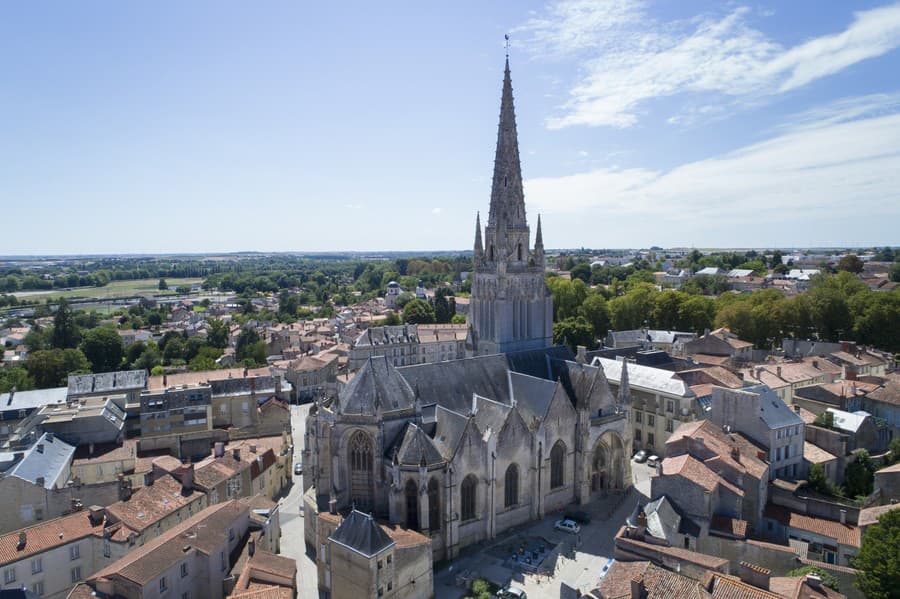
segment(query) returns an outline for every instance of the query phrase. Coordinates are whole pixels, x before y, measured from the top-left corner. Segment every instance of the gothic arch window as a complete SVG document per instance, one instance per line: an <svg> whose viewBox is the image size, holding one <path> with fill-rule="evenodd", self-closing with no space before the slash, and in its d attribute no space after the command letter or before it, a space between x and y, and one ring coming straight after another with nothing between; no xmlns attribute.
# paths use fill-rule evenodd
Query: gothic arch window
<svg viewBox="0 0 900 599"><path fill-rule="evenodd" d="M419 507L418 496L418 488L414 480L410 479L405 486L406 514L406 528L414 530L419 530L419 522L418 511Z"/></svg>
<svg viewBox="0 0 900 599"><path fill-rule="evenodd" d="M551 450L550 459L551 463L550 466L551 470L550 477L551 478L550 485L551 489L555 489L563 486L565 478L565 463L566 449L562 440L558 440Z"/></svg>
<svg viewBox="0 0 900 599"><path fill-rule="evenodd" d="M433 477L429 480L427 492L428 492L429 510L429 529L432 531L439 531L441 528L440 491L440 486L438 480Z"/></svg>
<svg viewBox="0 0 900 599"><path fill-rule="evenodd" d="M473 520L476 516L476 508L477 480L475 476L470 474L463 481L461 485L461 521Z"/></svg>
<svg viewBox="0 0 900 599"><path fill-rule="evenodd" d="M358 508L365 511L373 508L373 488L374 484L373 465L373 450L372 443L368 435L362 431L357 431L352 436L349 444L350 480L351 501Z"/></svg>
<svg viewBox="0 0 900 599"><path fill-rule="evenodd" d="M521 243L519 243L517 249L517 258L520 262L522 260L522 256L523 252L522 251L522 247Z"/></svg>
<svg viewBox="0 0 900 599"><path fill-rule="evenodd" d="M489 259L490 261L494 261L494 248L492 244L489 248Z"/></svg>
<svg viewBox="0 0 900 599"><path fill-rule="evenodd" d="M505 502L505 507L509 508L519 503L518 499L519 481L519 470L517 464L511 464L506 471L504 484Z"/></svg>

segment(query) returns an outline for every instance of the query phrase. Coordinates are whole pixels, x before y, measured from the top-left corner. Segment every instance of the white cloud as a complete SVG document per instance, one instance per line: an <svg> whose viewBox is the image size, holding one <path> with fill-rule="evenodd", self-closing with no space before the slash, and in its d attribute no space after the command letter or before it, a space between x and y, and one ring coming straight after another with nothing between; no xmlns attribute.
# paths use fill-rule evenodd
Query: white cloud
<svg viewBox="0 0 900 599"><path fill-rule="evenodd" d="M436 207L432 209L431 212L433 215L440 215L442 212L442 208L438 207Z"/></svg>
<svg viewBox="0 0 900 599"><path fill-rule="evenodd" d="M689 20L660 23L652 19L643 2L626 0L599 1L565 0L548 7L544 16L532 18L515 30L525 35L524 46L540 56L555 58L575 56L582 60L583 75L570 91L570 98L546 124L552 129L576 125L630 127L638 121L645 101L685 93L712 94L721 101L752 100L789 91L842 70L862 60L885 54L900 45L900 3L856 13L853 22L842 32L818 37L787 49L747 23L754 15L748 7L738 7L723 15L702 15Z"/></svg>
<svg viewBox="0 0 900 599"><path fill-rule="evenodd" d="M900 216L900 113L836 123L828 121L784 133L719 157L687 163L665 172L642 168L624 169L599 169L563 177L526 180L527 201L543 213L584 213L584 221L592 221L587 215L598 214L600 218L626 216L634 223L689 223L693 226L718 227L786 222L791 218L800 223L812 217L845 217L878 214L881 220Z"/></svg>

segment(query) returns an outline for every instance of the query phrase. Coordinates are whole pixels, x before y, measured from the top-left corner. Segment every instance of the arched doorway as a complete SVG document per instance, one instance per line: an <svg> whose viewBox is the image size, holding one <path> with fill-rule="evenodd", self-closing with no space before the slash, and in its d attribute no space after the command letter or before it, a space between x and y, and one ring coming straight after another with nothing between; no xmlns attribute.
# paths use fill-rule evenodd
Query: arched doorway
<svg viewBox="0 0 900 599"><path fill-rule="evenodd" d="M625 482L625 452L621 438L616 432L605 432L595 443L591 459L591 493L599 493L611 490L620 490L624 488Z"/></svg>
<svg viewBox="0 0 900 599"><path fill-rule="evenodd" d="M350 497L352 503L357 508L363 511L371 511L373 507L374 474L373 469L373 448L372 443L368 435L362 431L356 431L351 437L349 445Z"/></svg>
<svg viewBox="0 0 900 599"><path fill-rule="evenodd" d="M405 485L406 515L406 528L414 530L419 530L419 514L418 487L414 481L410 478Z"/></svg>
<svg viewBox="0 0 900 599"><path fill-rule="evenodd" d="M608 488L610 480L609 467L609 448L602 442L598 440L593 451L591 462L591 493L600 493L605 492Z"/></svg>

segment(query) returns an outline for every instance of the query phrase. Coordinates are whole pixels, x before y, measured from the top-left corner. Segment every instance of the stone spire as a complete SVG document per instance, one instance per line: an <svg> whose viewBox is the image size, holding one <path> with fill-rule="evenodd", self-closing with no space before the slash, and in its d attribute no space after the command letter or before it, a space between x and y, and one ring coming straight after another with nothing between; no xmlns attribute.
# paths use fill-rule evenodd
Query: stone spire
<svg viewBox="0 0 900 599"><path fill-rule="evenodd" d="M508 56L505 65L499 124L495 157L490 208L486 232L485 251L489 262L510 260L519 262L527 260L528 246L528 229L525 210L524 197L513 96Z"/></svg>
<svg viewBox="0 0 900 599"><path fill-rule="evenodd" d="M535 244L535 249L539 248L543 249L542 231L541 224L541 217L539 213L537 221L536 233Z"/></svg>
<svg viewBox="0 0 900 599"><path fill-rule="evenodd" d="M617 404L620 406L625 406L629 404L630 400L630 387L627 368L628 360L624 356L622 359L622 367L621 371L618 398Z"/></svg>
<svg viewBox="0 0 900 599"><path fill-rule="evenodd" d="M476 218L476 226L474 250L474 258L476 264L480 263L484 253L482 239L480 219L480 212L478 212Z"/></svg>

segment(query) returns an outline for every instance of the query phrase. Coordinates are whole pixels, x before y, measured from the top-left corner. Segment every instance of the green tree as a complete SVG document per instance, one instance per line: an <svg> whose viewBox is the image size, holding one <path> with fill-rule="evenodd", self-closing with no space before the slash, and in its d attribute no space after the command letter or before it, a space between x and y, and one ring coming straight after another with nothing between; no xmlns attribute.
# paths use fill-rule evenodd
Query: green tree
<svg viewBox="0 0 900 599"><path fill-rule="evenodd" d="M151 340L147 342L145 347L141 354L136 358L132 365L133 368L138 369L143 369L152 371L157 366L161 367L163 362L162 355L156 343Z"/></svg>
<svg viewBox="0 0 900 599"><path fill-rule="evenodd" d="M244 327L238 335L235 345L235 353L237 361L243 361L252 357L253 353L258 358L258 350L256 346L261 340L259 335L256 330L250 327ZM265 351L263 348L263 358L262 362L265 362Z"/></svg>
<svg viewBox="0 0 900 599"><path fill-rule="evenodd" d="M860 258L855 254L850 253L841 258L837 265L837 270L857 274L863 271L864 264Z"/></svg>
<svg viewBox="0 0 900 599"><path fill-rule="evenodd" d="M856 584L868 599L891 599L897 597L900 586L900 510L893 510L879 516L879 522L868 527L863 537L859 553L851 559L853 567L861 571L856 578Z"/></svg>
<svg viewBox="0 0 900 599"><path fill-rule="evenodd" d="M50 343L52 347L60 349L75 348L78 344L80 335L70 307L65 298L60 298L54 318L53 330Z"/></svg>
<svg viewBox="0 0 900 599"><path fill-rule="evenodd" d="M579 316L583 317L590 325L592 329L594 337L604 337L608 332L611 324L608 305L604 297L600 294L596 292L590 292L578 310Z"/></svg>
<svg viewBox="0 0 900 599"><path fill-rule="evenodd" d="M466 321L466 316L463 314L456 314L452 317L451 322L453 324L466 324L467 320Z"/></svg>
<svg viewBox="0 0 900 599"><path fill-rule="evenodd" d="M405 323L414 324L429 324L435 322L435 313L433 307L427 301L419 299L413 299L406 304L403 309L403 319Z"/></svg>
<svg viewBox="0 0 900 599"><path fill-rule="evenodd" d="M168 290L168 285L165 279L164 278L160 278L158 284L158 290L160 291L164 291Z"/></svg>
<svg viewBox="0 0 900 599"><path fill-rule="evenodd" d="M860 450L856 455L855 459L846 465L845 474L845 483L846 495L849 497L867 496L872 493L874 484L874 473L875 469L874 464L866 450Z"/></svg>
<svg viewBox="0 0 900 599"><path fill-rule="evenodd" d="M180 336L176 336L169 340L165 345L163 352L163 356L164 364L172 365L177 361L185 360L185 354L186 344Z"/></svg>
<svg viewBox="0 0 900 599"><path fill-rule="evenodd" d="M628 330L637 329L652 322L655 300L658 293L654 286L646 283L639 283L631 288L625 295L610 300L609 307L613 330Z"/></svg>
<svg viewBox="0 0 900 599"><path fill-rule="evenodd" d="M810 489L825 494L831 494L830 482L828 479L823 465L817 463L810 466L809 471L807 484Z"/></svg>
<svg viewBox="0 0 900 599"><path fill-rule="evenodd" d="M673 290L665 290L657 296L654 305L652 322L655 327L667 330L680 330L679 327L681 319L681 309L684 303L690 296L684 293Z"/></svg>
<svg viewBox="0 0 900 599"><path fill-rule="evenodd" d="M207 333L207 343L213 347L224 349L228 344L229 330L227 324L223 321L219 319L212 319L208 321L209 327Z"/></svg>
<svg viewBox="0 0 900 599"><path fill-rule="evenodd" d="M67 378L69 374L90 373L90 364L83 352L77 349L63 349L55 348L48 350L42 350L30 354L27 364L29 375L38 388L61 387L67 385Z"/></svg>
<svg viewBox="0 0 900 599"><path fill-rule="evenodd" d="M588 289L584 281L580 279L568 280L558 276L556 277L547 277L546 282L553 298L554 321L558 321L577 316L579 309L587 297Z"/></svg>
<svg viewBox="0 0 900 599"><path fill-rule="evenodd" d="M572 279L580 279L586 283L591 283L591 267L586 263L582 262L575 265L570 271L570 275Z"/></svg>
<svg viewBox="0 0 900 599"><path fill-rule="evenodd" d="M701 334L707 329L711 329L714 324L716 312L716 305L714 299L700 295L689 295L681 304L679 308L679 319L677 330L697 333Z"/></svg>
<svg viewBox="0 0 900 599"><path fill-rule="evenodd" d="M124 345L120 336L113 328L99 327L85 332L80 348L89 361L94 372L110 372L119 369L125 354Z"/></svg>
<svg viewBox="0 0 900 599"><path fill-rule="evenodd" d="M900 262L896 262L890 266L889 271L889 275L890 281L895 282L900 282Z"/></svg>
<svg viewBox="0 0 900 599"><path fill-rule="evenodd" d="M35 389L35 382L29 375L28 371L24 368L20 367L13 367L11 368L0 368L0 393L8 393L14 386L18 392Z"/></svg>
<svg viewBox="0 0 900 599"><path fill-rule="evenodd" d="M26 334L23 342L30 352L51 348L49 337L53 334L48 335L48 331L37 328L34 328Z"/></svg>
<svg viewBox="0 0 900 599"><path fill-rule="evenodd" d="M180 295L186 295L190 293L192 288L188 285L180 285L176 287L176 293Z"/></svg>
<svg viewBox="0 0 900 599"><path fill-rule="evenodd" d="M594 349L596 346L595 338L592 327L585 318L580 317L568 318L558 322L553 325L553 339L555 345L568 344L574 352L579 345L584 346L589 349Z"/></svg>
<svg viewBox="0 0 900 599"><path fill-rule="evenodd" d="M451 290L445 287L441 287L435 291L434 300L433 304L436 323L443 324L450 323L455 313L455 300Z"/></svg>
<svg viewBox="0 0 900 599"><path fill-rule="evenodd" d="M803 577L809 574L819 577L824 585L836 591L840 591L838 580L829 572L816 566L806 565L787 572L787 576L792 577Z"/></svg>
<svg viewBox="0 0 900 599"><path fill-rule="evenodd" d="M160 365L155 365L150 371L150 375L153 376L162 376L165 372L164 368Z"/></svg>
<svg viewBox="0 0 900 599"><path fill-rule="evenodd" d="M394 311L386 313L385 318L381 320L379 324L382 326L394 326L402 324L401 318Z"/></svg>
<svg viewBox="0 0 900 599"><path fill-rule="evenodd" d="M891 440L888 447L889 451L888 460L892 463L900 462L900 435Z"/></svg>

